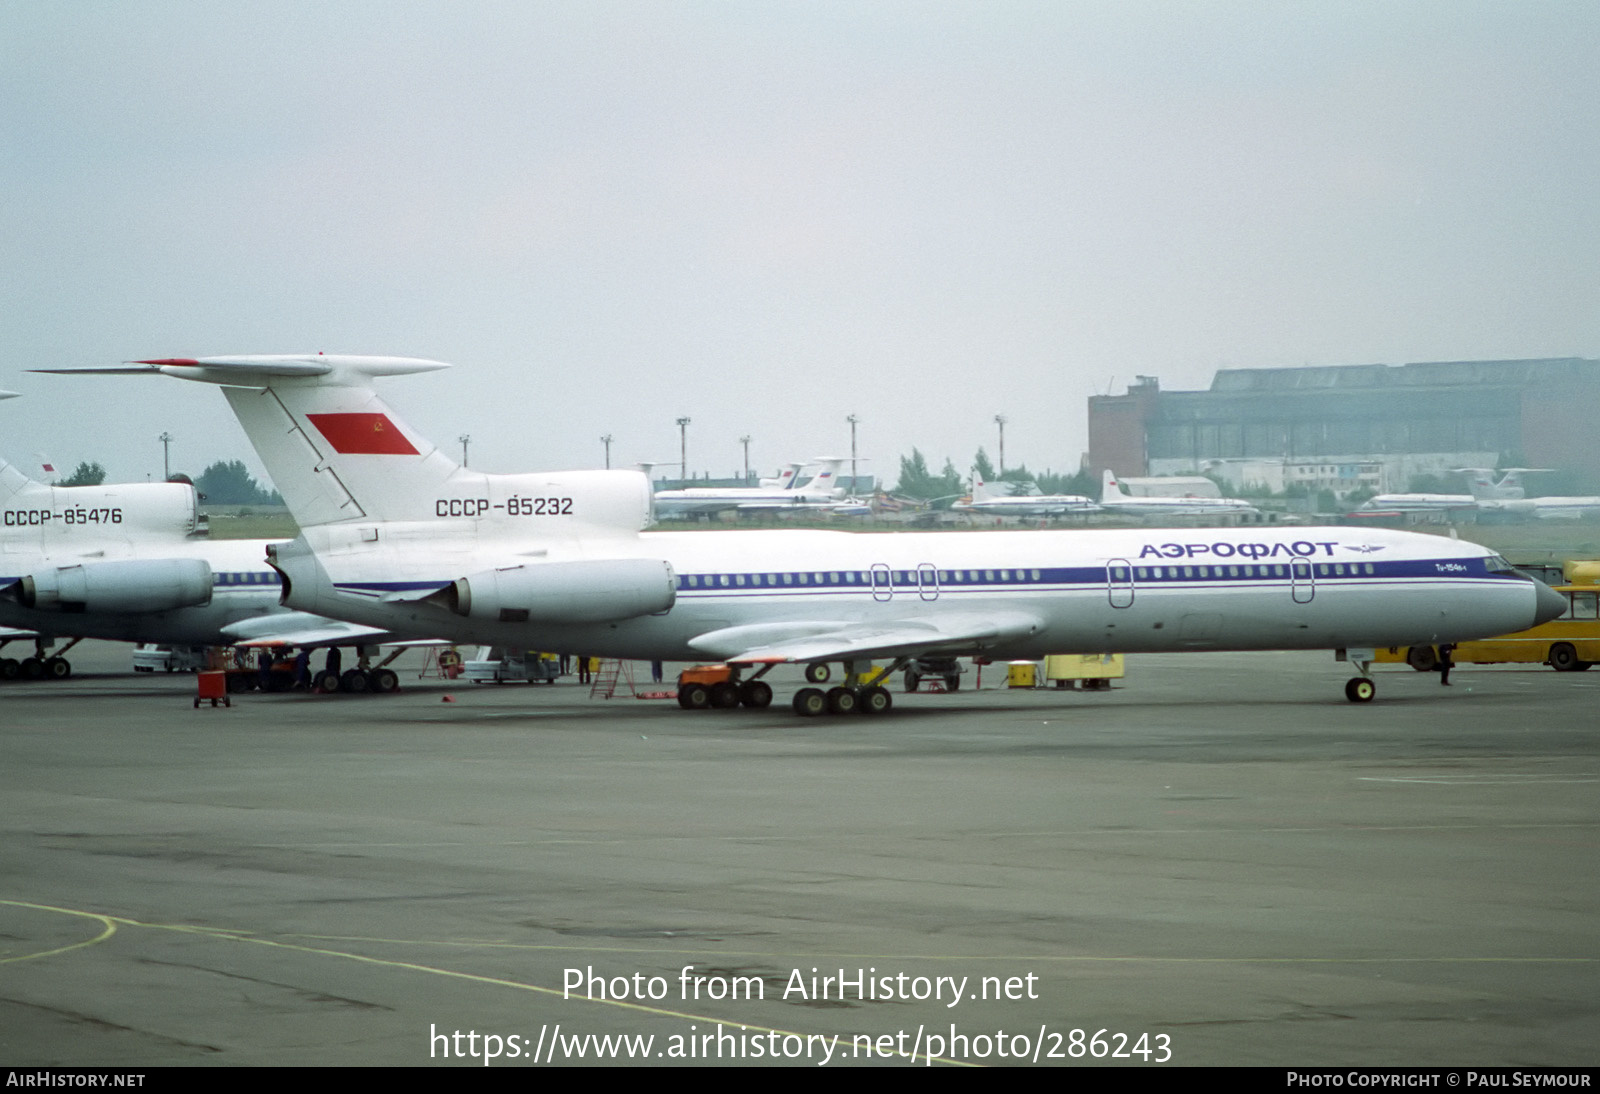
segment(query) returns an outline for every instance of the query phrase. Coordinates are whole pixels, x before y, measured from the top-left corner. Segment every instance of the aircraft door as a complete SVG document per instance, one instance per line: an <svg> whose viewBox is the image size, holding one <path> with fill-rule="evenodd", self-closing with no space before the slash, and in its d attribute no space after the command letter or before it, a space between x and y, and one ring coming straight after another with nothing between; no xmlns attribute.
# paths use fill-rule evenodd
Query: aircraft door
<svg viewBox="0 0 1600 1094"><path fill-rule="evenodd" d="M1133 568L1127 559L1111 559L1107 566L1107 579L1108 593L1111 606L1115 608L1125 608L1132 605L1134 598L1134 585Z"/></svg>
<svg viewBox="0 0 1600 1094"><path fill-rule="evenodd" d="M891 599L893 594L893 586L890 571L886 564L872 564L871 571L871 586L874 599L880 601L887 601Z"/></svg>
<svg viewBox="0 0 1600 1094"><path fill-rule="evenodd" d="M917 579L919 595L923 600L928 601L937 600L939 593L938 576L935 568L930 564L919 564L917 571Z"/></svg>
<svg viewBox="0 0 1600 1094"><path fill-rule="evenodd" d="M1310 603L1314 596L1314 577L1312 564L1303 558L1294 560L1290 565L1291 577L1291 589L1293 598L1296 603Z"/></svg>

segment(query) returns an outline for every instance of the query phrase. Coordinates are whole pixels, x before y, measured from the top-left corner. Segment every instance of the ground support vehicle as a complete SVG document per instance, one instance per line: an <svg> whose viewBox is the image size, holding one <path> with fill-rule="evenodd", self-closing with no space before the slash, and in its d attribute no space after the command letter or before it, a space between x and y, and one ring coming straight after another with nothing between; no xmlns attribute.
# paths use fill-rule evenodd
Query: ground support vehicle
<svg viewBox="0 0 1600 1094"><path fill-rule="evenodd" d="M151 644L138 644L133 651L132 661L135 672L197 672L206 667L207 660L205 647L173 647Z"/></svg>
<svg viewBox="0 0 1600 1094"><path fill-rule="evenodd" d="M959 689L964 669L956 658L921 657L906 665L904 671L904 687L907 692L916 692L924 678L936 678L938 684L942 684L942 690L954 692ZM941 690L937 685L931 690Z"/></svg>
<svg viewBox="0 0 1600 1094"><path fill-rule="evenodd" d="M528 651L505 650L500 647L481 647L477 658L463 662L462 677L473 683L542 682L552 686L561 674L557 655Z"/></svg>

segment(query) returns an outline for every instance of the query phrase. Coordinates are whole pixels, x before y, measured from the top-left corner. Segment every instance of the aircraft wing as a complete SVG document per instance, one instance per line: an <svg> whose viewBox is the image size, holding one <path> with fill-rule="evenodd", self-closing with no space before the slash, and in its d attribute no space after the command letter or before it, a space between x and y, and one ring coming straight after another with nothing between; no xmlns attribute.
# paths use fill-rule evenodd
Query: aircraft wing
<svg viewBox="0 0 1600 1094"><path fill-rule="evenodd" d="M359 644L366 645L391 644L383 641L391 632L379 628L340 622L303 612L286 612L243 620L223 628L221 633L238 646L279 646L312 647Z"/></svg>
<svg viewBox="0 0 1600 1094"><path fill-rule="evenodd" d="M1011 611L984 613L951 613L873 622L772 624L728 628L696 637L689 645L734 663L807 662L980 650L1037 633L1043 626L1041 619L1029 613Z"/></svg>

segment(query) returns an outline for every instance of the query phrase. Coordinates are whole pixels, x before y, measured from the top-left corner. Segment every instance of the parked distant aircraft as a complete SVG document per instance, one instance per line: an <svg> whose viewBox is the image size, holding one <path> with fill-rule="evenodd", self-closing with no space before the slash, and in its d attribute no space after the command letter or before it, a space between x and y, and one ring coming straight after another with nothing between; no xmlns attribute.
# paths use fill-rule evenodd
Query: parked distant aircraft
<svg viewBox="0 0 1600 1094"><path fill-rule="evenodd" d="M837 480L838 470L848 459L840 457L819 457L813 461L819 468L809 480L802 483L798 471L805 464L789 464L779 479L779 485L754 487L694 487L656 492L653 497L657 519L706 515L732 510L744 512L766 512L802 509L835 510L844 504L843 491Z"/></svg>
<svg viewBox="0 0 1600 1094"><path fill-rule="evenodd" d="M1422 512L1444 512L1478 509L1485 500L1512 500L1522 498L1524 492L1520 474L1524 469L1507 469L1498 483L1494 482L1495 470L1483 468L1459 468L1452 471L1467 477L1470 494L1394 493L1377 495L1357 507L1352 514L1370 516Z"/></svg>
<svg viewBox="0 0 1600 1094"><path fill-rule="evenodd" d="M1480 511L1533 517L1537 519L1577 520L1600 513L1600 496L1550 496L1526 498L1518 477L1516 493L1512 496L1492 488L1485 490L1482 479L1473 479L1470 483L1475 504ZM1502 484L1523 473L1533 473L1549 470L1538 468L1513 468L1506 471Z"/></svg>
<svg viewBox="0 0 1600 1094"><path fill-rule="evenodd" d="M1111 512L1142 516L1247 514L1258 513L1256 507L1244 500L1228 498L1176 497L1131 497L1125 493L1110 469L1104 471L1101 508Z"/></svg>
<svg viewBox="0 0 1600 1094"><path fill-rule="evenodd" d="M374 379L447 367L438 361L319 355L148 360L131 367L220 385L303 531L299 539L271 550L289 605L370 625L499 645L645 660L721 659L735 670L726 682L679 692L683 705L769 705L773 691L759 676L780 662L844 662L845 687L800 690L793 706L801 714L885 711L890 692L855 675L867 658L888 658L893 671L919 657L1037 658L1047 653L1318 648L1353 650L1362 673L1345 687L1353 702L1373 698L1360 648L1430 644L1521 629L1566 611L1567 600L1475 544L1384 529L1311 528L863 534L814 531L644 532L651 502L646 478L636 473L591 471L491 475L463 468L397 417L371 386Z"/></svg>
<svg viewBox="0 0 1600 1094"><path fill-rule="evenodd" d="M1003 491L986 482L975 467L971 472L971 493L969 498L955 503L951 509L1000 516L1056 516L1072 513L1087 513L1097 511L1101 507L1087 497L1079 495L1042 495L1035 484L1005 482Z"/></svg>

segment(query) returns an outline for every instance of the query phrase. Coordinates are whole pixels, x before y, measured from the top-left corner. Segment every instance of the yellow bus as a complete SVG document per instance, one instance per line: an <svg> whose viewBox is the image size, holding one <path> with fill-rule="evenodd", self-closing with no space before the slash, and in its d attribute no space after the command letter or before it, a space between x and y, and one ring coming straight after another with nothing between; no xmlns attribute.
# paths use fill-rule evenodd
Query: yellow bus
<svg viewBox="0 0 1600 1094"><path fill-rule="evenodd" d="M1516 663L1547 664L1557 671L1581 671L1600 661L1600 588L1593 584L1556 586L1569 600L1568 611L1561 617L1524 631L1496 637L1458 643L1451 654L1454 663ZM1433 671L1439 664L1438 648L1430 646L1380 648L1376 654L1376 662L1405 662L1420 672Z"/></svg>

